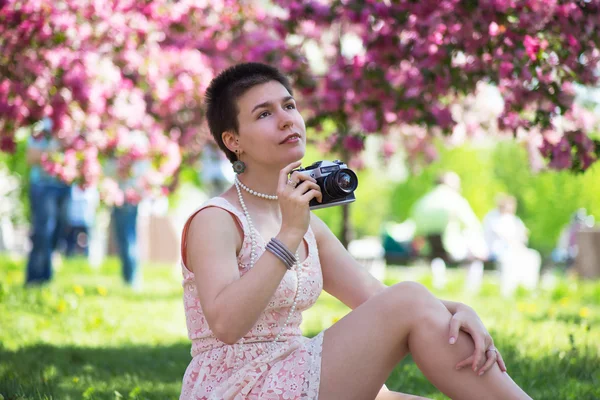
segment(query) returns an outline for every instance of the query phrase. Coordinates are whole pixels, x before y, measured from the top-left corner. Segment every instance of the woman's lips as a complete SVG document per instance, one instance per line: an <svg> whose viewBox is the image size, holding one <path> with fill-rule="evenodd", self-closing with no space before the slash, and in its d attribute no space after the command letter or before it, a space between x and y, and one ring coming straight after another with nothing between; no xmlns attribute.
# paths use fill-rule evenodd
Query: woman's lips
<svg viewBox="0 0 600 400"><path fill-rule="evenodd" d="M301 138L299 134L295 133L295 134L288 135L280 144L288 144L297 143L299 142Z"/></svg>
<svg viewBox="0 0 600 400"><path fill-rule="evenodd" d="M297 136L293 136L285 140L282 144L289 144L298 143L300 140L301 139Z"/></svg>

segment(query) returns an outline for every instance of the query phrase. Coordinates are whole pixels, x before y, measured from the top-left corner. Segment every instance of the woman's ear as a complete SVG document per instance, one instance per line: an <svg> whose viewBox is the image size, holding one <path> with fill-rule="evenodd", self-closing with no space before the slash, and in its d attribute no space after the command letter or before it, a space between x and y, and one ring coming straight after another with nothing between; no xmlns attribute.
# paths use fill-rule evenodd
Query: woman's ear
<svg viewBox="0 0 600 400"><path fill-rule="evenodd" d="M238 135L231 131L226 131L222 133L222 139L225 146L232 152L238 154L236 153L241 153L241 149L239 143L239 139Z"/></svg>

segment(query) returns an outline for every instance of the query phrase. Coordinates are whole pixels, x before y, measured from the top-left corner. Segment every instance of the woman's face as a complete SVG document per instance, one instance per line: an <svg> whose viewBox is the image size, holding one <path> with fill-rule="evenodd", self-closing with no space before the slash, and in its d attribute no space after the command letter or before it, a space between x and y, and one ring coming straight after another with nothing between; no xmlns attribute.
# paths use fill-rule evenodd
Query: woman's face
<svg viewBox="0 0 600 400"><path fill-rule="evenodd" d="M238 99L239 146L242 151L241 160L247 163L257 163L274 166L280 169L284 166L301 159L304 155L306 146L306 132L304 120L297 109L295 101L284 86L275 80L252 87Z"/></svg>

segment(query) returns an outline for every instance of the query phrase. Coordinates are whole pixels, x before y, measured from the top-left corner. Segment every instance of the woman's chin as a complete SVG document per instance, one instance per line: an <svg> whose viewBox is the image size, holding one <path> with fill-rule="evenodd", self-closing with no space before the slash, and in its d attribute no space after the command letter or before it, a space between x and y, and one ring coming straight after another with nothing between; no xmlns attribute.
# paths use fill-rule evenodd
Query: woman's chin
<svg viewBox="0 0 600 400"><path fill-rule="evenodd" d="M305 152L303 148L300 152L300 148L298 151L290 152L289 156L285 158L285 165L287 165L297 161L301 161L305 157Z"/></svg>

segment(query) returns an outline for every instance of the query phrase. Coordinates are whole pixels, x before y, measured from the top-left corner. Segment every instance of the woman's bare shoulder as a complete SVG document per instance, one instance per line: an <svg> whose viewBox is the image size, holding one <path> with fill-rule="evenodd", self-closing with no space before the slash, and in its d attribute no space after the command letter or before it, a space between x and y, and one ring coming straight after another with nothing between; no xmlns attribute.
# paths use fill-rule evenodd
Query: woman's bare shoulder
<svg viewBox="0 0 600 400"><path fill-rule="evenodd" d="M191 219L189 229L190 234L195 233L201 233L211 236L222 233L235 233L236 231L235 227L236 225L231 211L217 205L210 204L199 210Z"/></svg>
<svg viewBox="0 0 600 400"><path fill-rule="evenodd" d="M192 218L187 235L186 244L186 259L195 272L201 263L195 262L193 260L210 260L215 263L215 259L224 257L229 258L228 254L233 254L233 258L240 251L243 238L241 229L235 221L235 217L225 209L217 206L207 206L196 213Z"/></svg>

